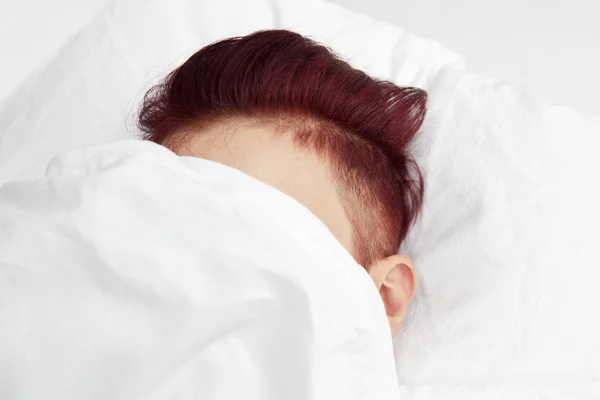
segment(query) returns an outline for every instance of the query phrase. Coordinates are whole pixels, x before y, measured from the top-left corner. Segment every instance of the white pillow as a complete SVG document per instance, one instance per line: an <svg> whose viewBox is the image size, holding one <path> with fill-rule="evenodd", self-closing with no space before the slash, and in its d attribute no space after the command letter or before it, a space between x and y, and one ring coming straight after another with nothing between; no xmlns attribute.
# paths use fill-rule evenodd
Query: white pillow
<svg viewBox="0 0 600 400"><path fill-rule="evenodd" d="M593 252L598 231L600 198L596 189L599 166L594 153L598 147L598 121L560 107L548 105L517 88L463 72L461 58L437 44L406 33L396 27L374 21L319 0L300 2L281 0L268 1L124 0L112 4L41 72L24 84L0 112L0 182L41 175L49 158L61 151L133 136L136 106L145 90L200 47L215 40L273 27L293 29L329 44L357 67L400 84L420 86L430 91L430 110L425 126L414 147L427 179L426 209L402 250L414 256L421 284L404 331L396 340L396 355L399 378L406 398L597 398L600 394L600 326L598 322L600 263Z"/></svg>
<svg viewBox="0 0 600 400"><path fill-rule="evenodd" d="M550 105L517 87L457 70L441 72L428 88L431 96L428 120L414 147L426 175L427 190L423 216L401 249L414 256L421 284L404 331L395 340L397 367L400 381L411 385L403 389L414 398L507 399L583 399L600 398L600 260L597 255L600 221L600 191L598 176L600 169L600 120L580 114L566 107Z"/></svg>

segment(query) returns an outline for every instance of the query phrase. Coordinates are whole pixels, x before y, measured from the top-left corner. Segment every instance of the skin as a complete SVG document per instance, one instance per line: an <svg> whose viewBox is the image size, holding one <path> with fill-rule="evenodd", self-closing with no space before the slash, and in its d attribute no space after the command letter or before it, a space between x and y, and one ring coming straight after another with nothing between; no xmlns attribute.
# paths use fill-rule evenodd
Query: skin
<svg viewBox="0 0 600 400"><path fill-rule="evenodd" d="M328 166L324 161L311 152L300 149L294 145L291 132L277 132L277 125L263 121L246 119L230 119L216 122L202 128L201 132L191 129L174 135L185 139L176 141L177 146L164 143L179 155L200 157L231 166L270 185L294 198L320 218L336 238L352 255L356 257L351 223L346 214ZM400 331L408 310L408 306L415 292L416 282L412 260L406 255L393 254L380 260L367 268L380 294L386 310L393 337Z"/></svg>

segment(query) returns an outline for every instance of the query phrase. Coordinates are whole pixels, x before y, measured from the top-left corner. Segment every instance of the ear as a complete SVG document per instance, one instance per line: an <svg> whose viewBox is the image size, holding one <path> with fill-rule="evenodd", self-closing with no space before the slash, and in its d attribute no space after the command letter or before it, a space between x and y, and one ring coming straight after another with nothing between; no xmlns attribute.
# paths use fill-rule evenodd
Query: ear
<svg viewBox="0 0 600 400"><path fill-rule="evenodd" d="M412 260L406 255L393 255L377 262L369 268L369 273L379 291L384 303L390 326L393 337L400 331L408 311L408 306L414 295L416 288L416 279Z"/></svg>

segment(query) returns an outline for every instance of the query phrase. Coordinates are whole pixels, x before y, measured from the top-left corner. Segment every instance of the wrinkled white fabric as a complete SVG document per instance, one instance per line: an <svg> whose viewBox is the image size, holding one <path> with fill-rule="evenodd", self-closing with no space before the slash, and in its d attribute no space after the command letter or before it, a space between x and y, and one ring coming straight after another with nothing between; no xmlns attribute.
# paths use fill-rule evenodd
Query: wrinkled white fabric
<svg viewBox="0 0 600 400"><path fill-rule="evenodd" d="M126 141L75 152L52 160L45 178L7 183L0 190L0 394L2 399L63 399L397 399L398 393L391 339L383 305L371 279L312 213L288 196L232 168L206 160L178 156L159 145L138 141Z"/></svg>
<svg viewBox="0 0 600 400"><path fill-rule="evenodd" d="M522 88L478 76L465 71L446 70L430 86L429 117L414 147L420 164L424 168L427 187L423 216L401 249L414 257L421 285L404 330L395 340L399 379L406 383L405 392L415 399L595 399L600 397L600 262L597 252L600 233L600 156L600 120L565 107L548 104Z"/></svg>
<svg viewBox="0 0 600 400"><path fill-rule="evenodd" d="M418 290L405 327L394 343L397 368L403 399L583 399L600 399L600 290L600 262L596 251L600 225L599 160L600 120L538 99L524 89L466 72L462 58L437 43L320 0L121 0L113 2L48 64L30 78L0 109L0 184L13 179L41 176L49 159L61 151L132 137L123 126L133 127L136 107L145 90L200 47L222 38L272 27L293 29L325 42L358 68L401 85L417 85L429 91L428 117L413 149L426 177L425 211L401 250L414 258L419 279Z"/></svg>

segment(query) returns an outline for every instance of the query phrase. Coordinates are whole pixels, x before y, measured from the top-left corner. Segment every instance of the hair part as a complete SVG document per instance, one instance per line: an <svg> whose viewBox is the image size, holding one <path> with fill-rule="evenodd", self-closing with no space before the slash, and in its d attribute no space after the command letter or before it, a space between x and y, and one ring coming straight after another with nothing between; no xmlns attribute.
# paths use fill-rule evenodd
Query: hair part
<svg viewBox="0 0 600 400"><path fill-rule="evenodd" d="M391 82L375 79L349 65L326 47L296 33L283 30L268 30L216 42L199 50L145 95L137 122L144 139L163 144L175 139L175 133L192 128L200 133L202 127L224 118L238 117L261 118L276 122L285 130L294 131L294 145L314 152L328 162L337 183L338 192L352 225L358 262L367 268L378 259L395 253L419 214L424 198L424 183L420 169L408 151L408 146L422 125L426 110L426 92L418 88L399 87Z"/></svg>

